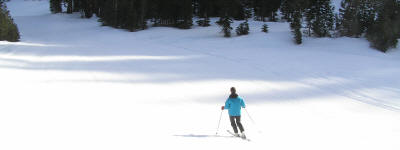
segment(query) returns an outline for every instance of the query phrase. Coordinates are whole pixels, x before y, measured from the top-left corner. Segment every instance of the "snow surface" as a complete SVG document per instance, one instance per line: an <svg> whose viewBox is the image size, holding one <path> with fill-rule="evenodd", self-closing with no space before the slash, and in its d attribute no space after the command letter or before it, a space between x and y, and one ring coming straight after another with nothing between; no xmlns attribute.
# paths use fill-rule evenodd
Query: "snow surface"
<svg viewBox="0 0 400 150"><path fill-rule="evenodd" d="M395 49L385 54L369 48L368 43L365 39L342 38L333 39L327 38L318 39L306 38L303 45L297 46L293 44L288 24L268 22L271 32L267 34L260 32L263 22L250 21L251 33L247 36L223 38L215 24L205 28L196 26L188 31L163 27L152 27L147 30L133 33L108 27L103 27L94 19L81 19L80 15L50 14L48 10L48 1L31 1L13 0L7 4L22 34L22 41L16 43L0 42L0 150L92 150L171 149L258 149L281 150L398 150L400 135L400 48ZM223 112L220 129L216 135L221 106L225 102L231 86L235 86L248 105L243 115L243 123L251 142L229 137L225 130L231 129L228 118L227 112ZM235 22L235 27L241 22Z"/></svg>

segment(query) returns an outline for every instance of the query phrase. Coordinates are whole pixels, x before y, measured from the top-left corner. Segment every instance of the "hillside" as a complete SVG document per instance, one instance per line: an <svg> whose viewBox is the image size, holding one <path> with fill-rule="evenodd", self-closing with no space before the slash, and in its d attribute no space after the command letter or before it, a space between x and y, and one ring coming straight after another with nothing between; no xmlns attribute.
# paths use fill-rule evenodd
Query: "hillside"
<svg viewBox="0 0 400 150"><path fill-rule="evenodd" d="M13 0L7 4L21 34L21 43L0 42L0 98L0 150L18 150L31 149L50 150L73 149L78 150L99 149L222 149L325 150L352 149L375 150L399 150L400 131L400 48L394 49L385 54L370 48L366 39L344 38L305 38L303 44L299 46L293 44L288 23L278 22L268 22L270 32L266 34L261 31L262 22L250 21L250 35L225 38L219 32L219 27L214 23L209 27L194 26L189 31L165 27L154 27L134 33L103 26L94 18L82 19L79 14L50 14L48 1L31 1ZM239 95L245 99L247 107L243 115L243 122L250 142L230 137L224 130L231 130L227 112L223 112L219 134L215 135L222 106L229 94L229 90L232 86L236 87ZM241 22L234 22L234 28Z"/></svg>

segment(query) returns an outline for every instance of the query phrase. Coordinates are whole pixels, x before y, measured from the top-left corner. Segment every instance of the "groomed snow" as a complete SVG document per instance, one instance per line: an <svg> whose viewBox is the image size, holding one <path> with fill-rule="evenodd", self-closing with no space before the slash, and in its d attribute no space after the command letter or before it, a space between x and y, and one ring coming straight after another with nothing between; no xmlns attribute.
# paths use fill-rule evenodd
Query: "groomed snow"
<svg viewBox="0 0 400 150"><path fill-rule="evenodd" d="M343 38L305 38L303 45L297 46L293 44L288 24L268 22L270 30L268 34L260 32L263 22L250 21L251 33L247 36L224 38L219 32L219 27L214 24L206 28L195 26L190 31L163 27L152 27L147 30L132 33L127 31L100 26L96 18L88 19L81 19L79 14L49 14L48 1L13 0L7 4L20 30L22 37L21 42L13 43L0 41L0 150L103 150L164 149L233 149L306 150L398 150L400 146L400 70L400 48L394 49L385 54L369 48L369 44L365 39ZM231 129L226 111L223 114L218 136L215 135L222 106L227 98L230 86L235 86L248 105L247 111L255 121L253 122L244 110L243 123L251 142L229 137L225 130ZM240 22L236 21L232 27L236 27Z"/></svg>

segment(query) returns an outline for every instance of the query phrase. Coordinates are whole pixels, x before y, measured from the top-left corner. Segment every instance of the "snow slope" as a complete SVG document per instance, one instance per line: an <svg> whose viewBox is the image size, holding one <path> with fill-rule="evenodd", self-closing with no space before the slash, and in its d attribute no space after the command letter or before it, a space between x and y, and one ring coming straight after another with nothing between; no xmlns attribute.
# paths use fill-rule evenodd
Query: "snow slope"
<svg viewBox="0 0 400 150"><path fill-rule="evenodd" d="M270 33L266 34L259 31L263 23L251 21L251 33L247 36L228 38L223 38L215 24L206 28L196 26L189 30L160 27L152 27L147 30L133 33L108 27L101 27L95 18L82 20L79 15L53 14L48 13L48 1L33 1L13 0L7 4L22 34L22 41L17 43L0 42L0 89L1 93L0 106L0 150L15 150L38 149L42 150L135 149L251 149L292 150L296 149L319 150L357 149L370 150L398 150L400 134L400 58L399 47L385 54L370 48L364 39L342 38L334 39L324 38L320 39L306 38L303 45L297 46L293 44L288 24L268 22ZM227 112L223 112L219 134L215 135L220 112L219 107L224 104L231 86L235 86L248 105L247 111L255 121L254 123L244 110L243 119L244 126L251 142L229 137L225 130L230 129ZM241 22L235 22L235 27Z"/></svg>

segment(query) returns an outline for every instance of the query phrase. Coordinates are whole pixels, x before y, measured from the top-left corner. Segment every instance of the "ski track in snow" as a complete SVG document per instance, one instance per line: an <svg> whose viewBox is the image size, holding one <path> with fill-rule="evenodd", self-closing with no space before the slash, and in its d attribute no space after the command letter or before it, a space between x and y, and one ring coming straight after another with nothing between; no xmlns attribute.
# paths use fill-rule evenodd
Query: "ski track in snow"
<svg viewBox="0 0 400 150"><path fill-rule="evenodd" d="M352 87L345 87L339 84L337 87L325 87L319 90L322 90L328 93L335 93L339 95L363 102L370 104L388 109L395 111L400 111L400 107L395 105L386 104L386 102L377 98L372 97L352 90L354 88ZM167 46L171 46L192 52L199 53L210 56L226 60L237 64L238 65L242 65L245 67L254 68L254 72L260 72L264 74L268 74L272 73L259 66L263 66L259 64L253 64L242 61L239 60L242 58L231 58L228 56L224 56L216 54L207 53L208 49L207 50L201 49L205 52L201 52L200 50L195 50L192 48L183 47L171 45ZM297 76L300 74L306 74L311 77L318 78L322 77L321 76L317 76L304 72L295 72L297 73L292 73L293 76ZM306 84L312 87L318 86L311 82L303 82L301 83ZM347 89L345 93L340 92L336 92L339 91L334 89L338 87L341 89ZM323 78L328 82L336 82L334 79L328 78ZM275 73L275 75L280 75L277 73ZM392 92L396 92L398 91L394 91ZM257 81L252 81L255 82Z"/></svg>
<svg viewBox="0 0 400 150"><path fill-rule="evenodd" d="M398 79L400 72L400 47L384 54L370 48L366 39L340 38L335 39L325 38L318 39L305 37L301 46L293 45L288 23L268 22L270 32L266 34L259 31L263 22L250 21L250 35L223 39L216 24L206 28L195 26L190 31L164 27L151 27L146 30L133 33L100 25L95 19L81 19L78 14L50 14L48 0L13 0L7 3L11 13L19 27L22 37L21 42L12 43L0 41L0 126L0 150L20 150L31 149L50 150L73 149L80 150L97 149L253 149L290 150L296 149L313 150L361 149L366 150L398 150L400 134L400 83ZM218 134L215 135L220 111L231 86L237 87L239 94L247 101L247 108L242 116L245 129L250 142L238 138L234 138L222 131L231 129L226 111L223 114ZM232 27L236 27L241 21L235 21ZM339 2L335 0L334 5L339 6ZM212 23L218 19L213 17Z"/></svg>

